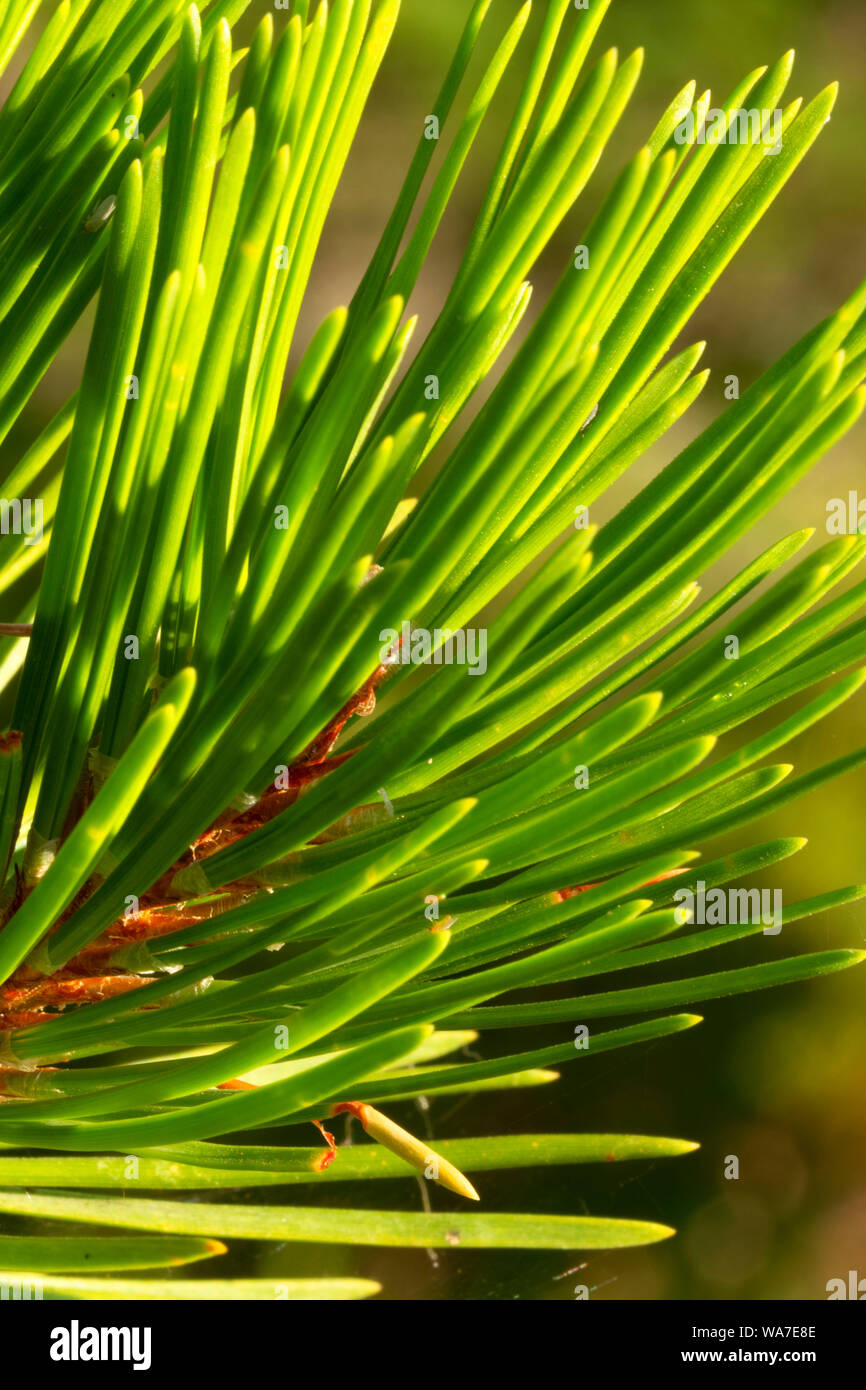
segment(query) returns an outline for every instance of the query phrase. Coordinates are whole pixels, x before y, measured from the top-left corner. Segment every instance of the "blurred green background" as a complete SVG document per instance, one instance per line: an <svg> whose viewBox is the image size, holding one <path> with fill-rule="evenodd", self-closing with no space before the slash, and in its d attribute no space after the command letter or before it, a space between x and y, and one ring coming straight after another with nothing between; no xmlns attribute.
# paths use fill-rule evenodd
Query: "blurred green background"
<svg viewBox="0 0 866 1390"><path fill-rule="evenodd" d="M702 1147L693 1156L665 1163L484 1175L479 1187L490 1209L606 1214L665 1221L677 1227L677 1238L643 1251L590 1255L578 1273L561 1254L369 1251L263 1246L256 1253L257 1273L354 1272L382 1280L386 1297L409 1299L569 1299L580 1282L598 1299L823 1299L827 1281L855 1269L866 1277L866 966L816 983L706 1005L702 1026L653 1048L576 1061L557 1085L460 1101L438 1099L425 1117L405 1106L394 1118L437 1136L574 1129L654 1133L695 1139ZM650 0L615 0L595 47L647 48L641 85L593 180L533 277L538 305L620 167L642 143L671 98L690 77L723 99L747 71L794 47L799 54L790 93L808 98L834 79L842 92L830 125L692 323L686 342L706 338L710 385L679 427L593 511L601 522L724 406L723 381L732 372L746 385L816 321L834 309L866 273L863 236L866 7L862 0ZM375 245L468 11L468 0L403 0L402 15L325 233L299 333L298 347L335 303L347 302ZM809 846L762 881L791 901L865 879L865 774L861 770L739 833L738 844L783 835L807 835ZM527 34L464 172L411 307L429 327L458 264L530 50ZM778 537L804 525L818 528L812 547L823 542L826 502L856 487L866 496L863 423L706 579L708 588L739 568ZM857 905L785 928L779 938L757 937L694 969L733 967L766 956L866 943L866 908ZM862 743L866 699L862 695L792 746L791 759L804 771ZM83 365L85 325L70 341L10 444L17 450L68 395ZM334 1189L321 1196L331 1204L422 1201L404 1184L383 1183L370 1190ZM494 0L472 71L477 74L518 7L517 0ZM534 1038L486 1035L488 1053L564 1041L562 1026ZM459 1202L437 1188L430 1195L437 1209L458 1211ZM238 1272L249 1273L249 1246L229 1257ZM723 1178L728 1154L740 1157L739 1181ZM530 32L537 31L545 0L537 0ZM707 859L727 845L705 846ZM266 5L250 7L256 23Z"/></svg>

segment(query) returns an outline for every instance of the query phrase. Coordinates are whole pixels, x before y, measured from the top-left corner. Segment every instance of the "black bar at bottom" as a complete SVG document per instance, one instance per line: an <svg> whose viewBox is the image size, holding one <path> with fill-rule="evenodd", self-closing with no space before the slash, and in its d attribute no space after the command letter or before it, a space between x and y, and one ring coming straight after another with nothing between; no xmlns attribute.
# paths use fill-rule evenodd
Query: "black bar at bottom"
<svg viewBox="0 0 866 1390"><path fill-rule="evenodd" d="M859 1363L864 1337L864 1314L835 1302L679 1302L579 1301L536 1324L524 1303L510 1299L507 1326L454 1302L444 1319L442 1307L403 1311L399 1318L381 1311L378 1303L229 1303L101 1303L33 1300L0 1302L0 1333L5 1356L23 1357L30 1377L60 1382L84 1373L91 1380L107 1368L113 1375L191 1373L220 1385L242 1373L259 1384L275 1375L296 1379L319 1361L334 1365L344 1354L350 1361L375 1359L377 1378L458 1374L461 1381L483 1363L487 1378L499 1364L506 1370L516 1342L536 1363L538 1379L560 1378L571 1367L576 1376L606 1371L665 1374L674 1368L697 1380L707 1368L725 1371L807 1368L823 1377ZM538 1327L545 1340L525 1341Z"/></svg>

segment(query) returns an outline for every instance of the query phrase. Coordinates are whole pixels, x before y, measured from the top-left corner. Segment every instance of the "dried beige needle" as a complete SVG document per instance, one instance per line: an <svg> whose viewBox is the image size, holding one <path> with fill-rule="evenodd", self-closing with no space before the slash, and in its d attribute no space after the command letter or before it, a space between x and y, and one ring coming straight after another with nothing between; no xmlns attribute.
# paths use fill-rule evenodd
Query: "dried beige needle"
<svg viewBox="0 0 866 1390"><path fill-rule="evenodd" d="M472 1200L480 1201L479 1195L467 1178L453 1165L423 1142L369 1104L358 1102L345 1102L334 1105L330 1114L350 1113L357 1117L368 1134L378 1142L424 1174L428 1178L439 1183L447 1189Z"/></svg>

